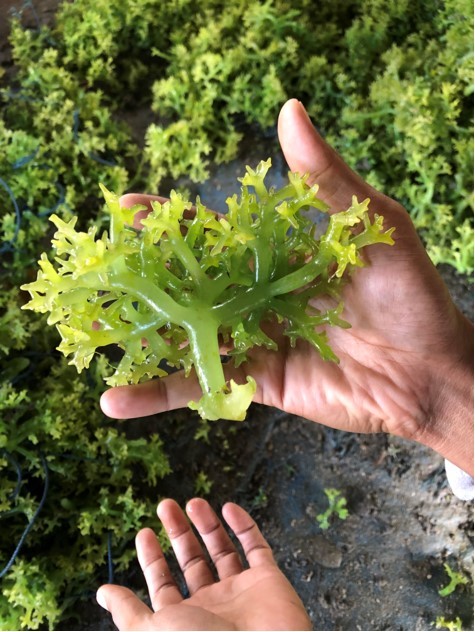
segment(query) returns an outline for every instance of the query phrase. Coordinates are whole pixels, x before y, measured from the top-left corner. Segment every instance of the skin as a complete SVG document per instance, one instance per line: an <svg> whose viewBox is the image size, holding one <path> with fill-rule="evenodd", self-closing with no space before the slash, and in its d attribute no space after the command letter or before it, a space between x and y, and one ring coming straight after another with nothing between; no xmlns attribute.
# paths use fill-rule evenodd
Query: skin
<svg viewBox="0 0 475 632"><path fill-rule="evenodd" d="M341 361L337 364L323 361L307 343L299 342L293 349L276 325L270 333L279 344L278 353L259 348L252 351L248 362L235 369L227 367L227 376L243 382L246 375L252 375L258 384L255 401L341 430L364 433L387 432L428 446L473 476L473 327L455 306L442 279L429 259L406 210L398 203L365 183L318 134L300 102L291 99L282 108L278 123L279 140L290 170L310 174L309 184L319 183L318 195L328 203L332 212L348 209L353 194L360 200L370 197L372 211L384 216L386 228L395 227L393 247L378 244L366 250L369 266L357 271L342 293L345 306L344 318L353 326L349 329L329 328L328 333L330 345ZM139 417L187 406L189 400L199 398L199 386L193 378L185 379L181 372L143 384L110 389L101 397L101 406L105 414L114 418ZM140 203L149 206L153 196L130 194L120 200L125 207Z"/></svg>
<svg viewBox="0 0 475 632"><path fill-rule="evenodd" d="M211 566L207 562L205 550L191 529L187 518L175 501L167 498L158 505L157 513L166 531L183 574L191 597L184 599L174 580L154 532L150 529L141 529L136 538L138 558L147 583L152 609L147 606L129 589L114 585L103 585L97 593L98 602L111 613L115 624L121 630L312 630L310 621L297 594L277 566L269 546L255 523L246 511L234 503L226 503L223 508L223 517L240 542L249 567L245 569L241 558L222 524L208 503L204 499L196 498L187 503L186 512L202 539L219 578L216 582Z"/></svg>

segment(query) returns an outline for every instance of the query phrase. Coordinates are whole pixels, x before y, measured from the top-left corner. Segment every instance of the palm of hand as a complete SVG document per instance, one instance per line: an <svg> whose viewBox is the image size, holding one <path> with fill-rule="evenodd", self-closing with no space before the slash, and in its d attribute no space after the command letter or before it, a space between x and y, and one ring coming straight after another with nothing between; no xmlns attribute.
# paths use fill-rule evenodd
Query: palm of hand
<svg viewBox="0 0 475 632"><path fill-rule="evenodd" d="M342 430L361 432L389 432L410 437L414 432L413 424L423 412L421 402L430 386L422 377L427 375L421 368L428 355L440 354L446 356L448 349L460 347L452 332L461 328L450 328L450 322L459 317L440 278L433 274L433 267L418 238L404 209L381 195L386 206L377 210L385 216L387 226L395 226L395 247L375 246L368 252L369 266L356 272L351 281L343 290L345 309L343 316L351 325L350 329L328 328L327 332L330 345L340 361L338 364L322 360L309 344L299 341L293 349L276 327L271 335L278 340L279 354L256 348L242 370L255 376L258 386L258 401Z"/></svg>
<svg viewBox="0 0 475 632"><path fill-rule="evenodd" d="M293 590L278 568L273 565L247 569L236 575L209 586L204 587L179 604L167 606L154 614L154 623L164 629L189 629L191 614L193 622L193 629L220 630L226 629L249 630L275 630L306 629L308 621L300 603L296 602Z"/></svg>
<svg viewBox="0 0 475 632"><path fill-rule="evenodd" d="M278 630L310 630L310 622L301 601L274 561L271 549L248 513L236 504L228 503L223 508L223 515L238 539L250 568L245 571L240 557L219 519L206 501L198 498L187 503L187 513L206 547L219 579L216 581L201 544L191 529L185 515L174 500L163 500L158 507L158 514L169 537L190 594L190 598L184 599L175 582L157 539L151 529L144 529L137 535L137 554L146 580L152 607L152 611L128 589L113 584L99 588L98 602L111 612L115 623L120 630L150 629L161 630Z"/></svg>

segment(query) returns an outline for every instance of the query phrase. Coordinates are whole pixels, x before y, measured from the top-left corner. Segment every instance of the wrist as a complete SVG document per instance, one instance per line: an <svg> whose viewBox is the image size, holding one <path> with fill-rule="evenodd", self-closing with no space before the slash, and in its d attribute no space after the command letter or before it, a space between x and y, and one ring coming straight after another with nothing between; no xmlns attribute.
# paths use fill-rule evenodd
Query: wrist
<svg viewBox="0 0 475 632"><path fill-rule="evenodd" d="M461 316L461 344L453 348L445 357L435 356L430 361L427 373L428 378L427 401L421 404L422 416L423 420L417 432L412 438L418 442L429 447L472 476L473 472L474 395L473 386L473 327L469 321Z"/></svg>

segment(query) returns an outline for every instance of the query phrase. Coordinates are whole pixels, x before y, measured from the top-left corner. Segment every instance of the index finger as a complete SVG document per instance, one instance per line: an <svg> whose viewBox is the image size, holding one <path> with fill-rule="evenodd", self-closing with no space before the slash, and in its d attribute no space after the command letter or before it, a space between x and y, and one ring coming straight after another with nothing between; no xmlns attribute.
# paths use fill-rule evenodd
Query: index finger
<svg viewBox="0 0 475 632"><path fill-rule="evenodd" d="M156 611L166 606L182 602L183 598L173 577L160 545L156 536L152 529L143 529L136 535L136 546L139 562L146 581L153 610Z"/></svg>

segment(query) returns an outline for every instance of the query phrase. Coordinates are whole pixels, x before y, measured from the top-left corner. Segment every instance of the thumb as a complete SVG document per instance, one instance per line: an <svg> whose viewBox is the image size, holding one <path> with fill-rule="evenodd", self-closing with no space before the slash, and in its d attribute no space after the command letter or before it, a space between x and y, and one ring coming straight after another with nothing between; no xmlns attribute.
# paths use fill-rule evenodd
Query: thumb
<svg viewBox="0 0 475 632"><path fill-rule="evenodd" d="M96 595L96 599L100 606L109 611L115 624L119 630L145 630L149 628L149 621L153 613L132 591L127 588L116 585L108 584L100 587Z"/></svg>
<svg viewBox="0 0 475 632"><path fill-rule="evenodd" d="M333 148L325 142L313 125L303 105L297 99L291 99L285 103L281 110L278 121L278 134L282 150L291 171L309 174L309 185L317 183L319 187L318 196L328 204L333 212L345 210L351 205L353 194L361 201L368 197L382 201L383 196L369 185L350 168Z"/></svg>

